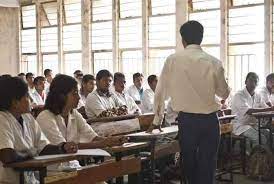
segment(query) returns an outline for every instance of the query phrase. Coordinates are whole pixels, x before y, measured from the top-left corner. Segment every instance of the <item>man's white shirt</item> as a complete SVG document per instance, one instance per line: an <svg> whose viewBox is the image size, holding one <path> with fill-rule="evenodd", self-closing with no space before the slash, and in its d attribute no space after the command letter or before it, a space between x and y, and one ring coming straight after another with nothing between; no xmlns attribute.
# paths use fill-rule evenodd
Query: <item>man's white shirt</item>
<svg viewBox="0 0 274 184"><path fill-rule="evenodd" d="M154 105L155 118L153 124L158 125L163 119L165 106L164 102L169 97L171 97L171 106L174 111L181 112L207 114L217 111L219 107L215 100L215 95L225 99L228 97L230 91L224 76L224 69L220 61L202 50L201 46L197 45L188 45L183 51L179 51L168 57L165 63L156 87Z"/></svg>
<svg viewBox="0 0 274 184"><path fill-rule="evenodd" d="M153 112L154 100L154 95L155 95L153 90L151 89L146 89L144 92L142 101L141 102L142 112L144 113L148 113Z"/></svg>
<svg viewBox="0 0 274 184"><path fill-rule="evenodd" d="M134 101L141 101L141 97L139 91L135 85L134 84L132 85L128 88L127 93L132 97Z"/></svg>
<svg viewBox="0 0 274 184"><path fill-rule="evenodd" d="M46 100L46 96L45 92L43 92L44 96L44 100L39 93L38 93L36 89L30 94L30 95L32 99L34 104L37 105L44 105Z"/></svg>
<svg viewBox="0 0 274 184"><path fill-rule="evenodd" d="M232 114L236 114L236 118L232 121L233 123L233 132L235 135L239 135L256 125L257 121L258 120L254 117L246 114L247 110L253 108L266 108L268 107L266 103L264 102L259 93L255 92L255 93L252 97L250 94L246 88L246 86L244 89L237 92L233 97L231 106Z"/></svg>
<svg viewBox="0 0 274 184"><path fill-rule="evenodd" d="M126 93L120 93L116 91L114 91L114 93L117 97L121 103L122 105L126 105L128 109L128 113L130 114L134 114L138 109L138 111L141 115L141 111L140 109L131 96L130 96Z"/></svg>
<svg viewBox="0 0 274 184"><path fill-rule="evenodd" d="M266 103L270 102L273 106L274 104L274 95L268 91L270 90L267 89L267 87L263 87L259 89L258 92L261 96L263 101Z"/></svg>

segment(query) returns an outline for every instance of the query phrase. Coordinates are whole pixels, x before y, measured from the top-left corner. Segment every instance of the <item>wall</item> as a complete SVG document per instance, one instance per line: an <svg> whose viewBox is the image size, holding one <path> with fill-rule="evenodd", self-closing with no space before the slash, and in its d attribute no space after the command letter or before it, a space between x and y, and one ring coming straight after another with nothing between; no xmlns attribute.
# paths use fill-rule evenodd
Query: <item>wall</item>
<svg viewBox="0 0 274 184"><path fill-rule="evenodd" d="M0 7L0 75L5 74L10 74L15 75L18 73L19 69L19 15L19 8L10 8Z"/></svg>

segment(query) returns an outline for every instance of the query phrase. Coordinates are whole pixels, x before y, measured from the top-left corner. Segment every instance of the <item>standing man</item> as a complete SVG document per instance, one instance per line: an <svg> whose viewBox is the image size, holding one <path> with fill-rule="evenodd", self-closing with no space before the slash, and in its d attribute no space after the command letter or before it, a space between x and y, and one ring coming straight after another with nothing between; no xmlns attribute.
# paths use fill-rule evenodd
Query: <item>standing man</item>
<svg viewBox="0 0 274 184"><path fill-rule="evenodd" d="M182 42L185 49L174 54L168 57L163 69L155 91L154 109L155 115L153 123L148 131L152 131L153 127L161 124L164 113L164 102L169 96L171 99L171 105L173 110L178 112L179 130L179 136L181 151L184 159L183 166L186 177L189 184L213 184L215 179L216 159L218 146L220 135L219 122L216 113L219 107L215 100L215 94L225 100L228 96L230 91L224 76L224 69L221 62L217 59L203 51L200 45L203 38L203 27L198 21L189 21L181 26L180 31L182 38Z"/></svg>

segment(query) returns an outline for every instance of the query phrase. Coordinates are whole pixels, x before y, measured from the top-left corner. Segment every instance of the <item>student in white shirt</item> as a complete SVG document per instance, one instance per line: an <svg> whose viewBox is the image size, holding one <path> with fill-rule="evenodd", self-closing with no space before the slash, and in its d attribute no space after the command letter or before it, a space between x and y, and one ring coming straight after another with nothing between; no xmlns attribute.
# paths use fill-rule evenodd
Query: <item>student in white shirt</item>
<svg viewBox="0 0 274 184"><path fill-rule="evenodd" d="M66 75L57 75L53 80L51 84L50 90L47 98L45 106L45 110L38 115L37 121L50 143L55 145L61 142L70 141L77 143L79 149L85 149L100 148L108 146L119 145L123 144L125 142L125 138L120 136L108 138L100 137L95 133L91 127L82 116L76 109L80 98L78 93L77 82L74 78Z"/></svg>
<svg viewBox="0 0 274 184"><path fill-rule="evenodd" d="M157 85L158 79L159 78L155 75L150 75L147 80L149 85L150 89L146 89L144 92L143 98L141 103L142 108L142 112L145 113L153 112L154 98L154 93Z"/></svg>
<svg viewBox="0 0 274 184"><path fill-rule="evenodd" d="M77 70L73 73L74 75L74 77L78 84L78 90L80 90L83 76L83 72L81 70Z"/></svg>
<svg viewBox="0 0 274 184"><path fill-rule="evenodd" d="M19 73L17 76L22 79L22 80L26 82L26 77L25 73Z"/></svg>
<svg viewBox="0 0 274 184"><path fill-rule="evenodd" d="M210 184L214 183L215 177L217 150L220 137L219 122L216 113L219 109L219 107L215 100L215 94L225 100L228 96L230 91L224 76L224 69L221 62L217 59L203 51L200 45L203 38L203 27L198 21L189 21L181 26L180 33L182 37L182 42L185 49L177 52L167 58L160 76L155 92L154 107L155 117L153 123L148 131L152 131L154 127L161 124L164 115L165 101L169 96L171 99L171 106L173 110L179 112L178 116L179 128L179 135L181 151L184 158L183 166L187 181L191 184L201 183L206 184Z"/></svg>
<svg viewBox="0 0 274 184"><path fill-rule="evenodd" d="M3 164L26 160L38 155L68 153L73 153L77 151L77 145L73 143L65 143L65 141L61 142L56 146L50 145L48 140L41 130L39 125L30 113L30 103L27 84L17 77L13 77L8 79L0 79L0 85L5 86L5 90L0 90L0 162L0 183L11 184L19 183L19 173L10 168L4 168ZM25 183L31 184L38 183L34 176L33 172L25 172Z"/></svg>
<svg viewBox="0 0 274 184"><path fill-rule="evenodd" d="M270 107L274 105L274 98L273 100L274 94L273 96L274 92L274 73L269 74L266 78L266 86L260 89L259 92L261 96L263 101Z"/></svg>
<svg viewBox="0 0 274 184"><path fill-rule="evenodd" d="M128 109L128 113L131 114L141 114L141 110L140 109L131 96L130 96L126 93L125 92L125 87L126 83L125 76L123 73L117 72L114 75L114 88L115 88L114 92L117 97L120 101L122 105L126 105Z"/></svg>
<svg viewBox="0 0 274 184"><path fill-rule="evenodd" d="M80 92L80 98L79 103L77 108L79 108L77 109L83 108L83 111L86 103L86 99L89 93L90 93L94 90L96 83L95 79L93 75L87 74L88 75L84 75L82 81Z"/></svg>
<svg viewBox="0 0 274 184"><path fill-rule="evenodd" d="M234 95L231 106L232 114L235 114L236 116L235 120L233 120L233 133L236 135L242 135L246 137L251 141L252 141L254 145L258 144L258 140L257 119L250 114L254 113L259 112L264 112L274 110L274 107L268 107L261 97L260 94L255 91L259 79L257 74L253 72L251 72L247 74L245 82L246 85L244 89L239 91ZM262 134L262 143L266 144L266 138Z"/></svg>
<svg viewBox="0 0 274 184"><path fill-rule="evenodd" d="M45 92L47 95L49 91L50 83L51 83L53 78L53 74L51 69L45 69L44 72L45 80L46 78L45 85Z"/></svg>
<svg viewBox="0 0 274 184"><path fill-rule="evenodd" d="M143 78L144 78L142 74L140 73L136 73L134 74L133 75L133 82L134 84L128 88L127 92L133 99L136 103L137 105L141 104L141 99L142 101L144 89L143 88Z"/></svg>
<svg viewBox="0 0 274 184"><path fill-rule="evenodd" d="M34 74L29 72L30 73L26 73L26 80L28 85L29 93L32 94L35 89L33 81L34 81Z"/></svg>
<svg viewBox="0 0 274 184"><path fill-rule="evenodd" d="M93 118L109 116L118 115L113 113L117 110L123 105L119 100L110 90L110 88L113 78L112 74L107 70L101 70L97 73L96 78L96 83L97 89L88 95L85 108L87 117L89 118Z"/></svg>
<svg viewBox="0 0 274 184"><path fill-rule="evenodd" d="M46 81L44 77L40 76L37 76L34 80L34 85L35 89L32 94L29 95L32 97L33 103L33 107L36 108L36 107L40 108L44 106L46 98L45 89L45 81Z"/></svg>

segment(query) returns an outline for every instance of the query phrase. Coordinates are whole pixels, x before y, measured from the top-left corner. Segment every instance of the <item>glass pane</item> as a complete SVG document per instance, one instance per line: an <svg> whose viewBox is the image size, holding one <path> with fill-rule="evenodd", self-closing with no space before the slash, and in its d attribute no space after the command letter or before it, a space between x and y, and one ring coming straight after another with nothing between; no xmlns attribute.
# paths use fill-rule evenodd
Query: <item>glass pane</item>
<svg viewBox="0 0 274 184"><path fill-rule="evenodd" d="M119 48L137 48L142 47L142 23L141 19L133 19L129 20L120 20L119 23Z"/></svg>
<svg viewBox="0 0 274 184"><path fill-rule="evenodd" d="M247 5L252 4L264 3L264 0L233 0L233 6Z"/></svg>
<svg viewBox="0 0 274 184"><path fill-rule="evenodd" d="M149 47L172 46L175 46L176 44L176 28L175 15L170 15L172 16L151 17L149 19Z"/></svg>
<svg viewBox="0 0 274 184"><path fill-rule="evenodd" d="M132 83L132 75L137 72L143 73L142 72L142 51L140 50L141 51L137 50L139 51L128 51L122 52L121 64L122 68L122 72L125 74L127 83L129 85L133 84Z"/></svg>
<svg viewBox="0 0 274 184"><path fill-rule="evenodd" d="M138 16L142 16L142 0L120 0L120 18L133 17Z"/></svg>
<svg viewBox="0 0 274 184"><path fill-rule="evenodd" d="M245 84L244 85L245 78L248 72L256 72L260 78L259 82L259 86L264 84L264 45L262 44L254 44L252 45L241 45L229 46L229 64L228 68L229 80L229 86L231 86L234 92L243 88Z"/></svg>
<svg viewBox="0 0 274 184"><path fill-rule="evenodd" d="M100 53L94 53L94 74L96 75L98 71L103 70L101 69L106 69L110 71L112 74L113 70L113 67L112 52L102 52Z"/></svg>
<svg viewBox="0 0 274 184"><path fill-rule="evenodd" d="M22 18L23 28L34 27L36 27L36 10L35 5L32 5L28 6L24 6L21 8L22 14Z"/></svg>
<svg viewBox="0 0 274 184"><path fill-rule="evenodd" d="M80 23L81 21L81 0L64 0L64 8L65 12L64 17L64 22L65 24L72 23Z"/></svg>
<svg viewBox="0 0 274 184"><path fill-rule="evenodd" d="M78 25L67 25L63 27L63 46L64 51L79 50L81 50L82 46L81 31L81 26L80 24Z"/></svg>
<svg viewBox="0 0 274 184"><path fill-rule="evenodd" d="M168 56L176 52L175 51L174 49L163 50L157 49L152 49L150 50L149 51L149 75L150 75L154 74L159 76L161 72L165 62Z"/></svg>
<svg viewBox="0 0 274 184"><path fill-rule="evenodd" d="M204 29L204 36L202 44L219 44L220 42L220 27L221 21L220 16L220 12L219 10L217 11L212 11L204 12L192 13L189 15L189 19L198 21L203 25Z"/></svg>
<svg viewBox="0 0 274 184"><path fill-rule="evenodd" d="M204 51L213 56L217 58L218 59L220 59L220 47L202 47Z"/></svg>
<svg viewBox="0 0 274 184"><path fill-rule="evenodd" d="M112 0L93 0L92 3L92 19L93 21L102 20L111 20L112 18Z"/></svg>
<svg viewBox="0 0 274 184"><path fill-rule="evenodd" d="M174 0L151 0L151 3L152 15L164 14L171 13L175 13L176 11L176 1Z"/></svg>
<svg viewBox="0 0 274 184"><path fill-rule="evenodd" d="M58 43L57 36L58 38L57 31L57 27L53 27L49 28L42 28L41 31L41 51L44 52L57 52L58 50Z"/></svg>
<svg viewBox="0 0 274 184"><path fill-rule="evenodd" d="M200 10L213 9L220 8L220 0L192 0L193 11L194 10Z"/></svg>
<svg viewBox="0 0 274 184"><path fill-rule="evenodd" d="M243 8L231 9L229 11L229 42L232 43L247 42L251 42L264 41L264 6L257 6L255 7L247 7Z"/></svg>
<svg viewBox="0 0 274 184"><path fill-rule="evenodd" d="M50 69L52 70L54 74L58 74L59 73L58 64L58 55L43 55L43 72L46 69Z"/></svg>
<svg viewBox="0 0 274 184"><path fill-rule="evenodd" d="M50 3L44 3L42 4L41 19L41 24L42 26L57 25L57 2L54 2Z"/></svg>
<svg viewBox="0 0 274 184"><path fill-rule="evenodd" d="M109 22L93 23L91 27L92 27L92 34L91 32L92 38L92 50L110 49L112 49L112 21L107 21Z"/></svg>
<svg viewBox="0 0 274 184"><path fill-rule="evenodd" d="M22 49L21 52L24 53L35 53L36 51L36 29L30 29L26 30L22 30L21 33L21 45Z"/></svg>
<svg viewBox="0 0 274 184"><path fill-rule="evenodd" d="M72 53L70 54L65 54L64 56L65 64L64 62L65 68L65 74L73 76L73 72L76 70L82 70L82 54L80 53Z"/></svg>
<svg viewBox="0 0 274 184"><path fill-rule="evenodd" d="M35 55L22 55L22 72L28 73L26 72L33 72L31 73L37 74L37 56Z"/></svg>

